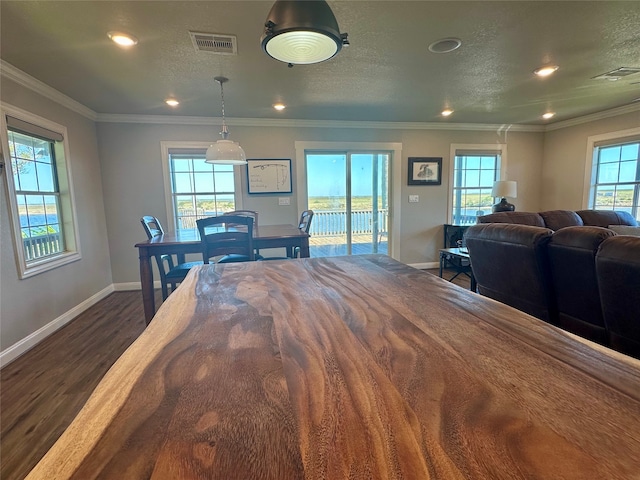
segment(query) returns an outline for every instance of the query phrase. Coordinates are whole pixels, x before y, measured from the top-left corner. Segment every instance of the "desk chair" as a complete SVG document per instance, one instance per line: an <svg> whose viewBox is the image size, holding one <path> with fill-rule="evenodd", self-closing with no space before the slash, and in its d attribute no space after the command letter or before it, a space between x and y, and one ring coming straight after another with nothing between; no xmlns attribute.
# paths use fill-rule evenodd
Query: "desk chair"
<svg viewBox="0 0 640 480"><path fill-rule="evenodd" d="M204 264L209 264L211 258L219 257L215 263L231 263L255 260L255 253L253 245L253 234L254 218L250 216L225 214L217 217L210 217L196 220L196 224L199 231L202 244Z"/></svg>
<svg viewBox="0 0 640 480"><path fill-rule="evenodd" d="M202 265L203 262L199 261L179 264L174 263L172 256L167 254L155 255L156 261L160 277L163 300L166 300L170 292L168 287L171 287L171 293L186 276L189 271L193 266ZM152 239L153 237L163 235L164 231L158 219L153 216L142 216L141 223L147 235L148 239Z"/></svg>

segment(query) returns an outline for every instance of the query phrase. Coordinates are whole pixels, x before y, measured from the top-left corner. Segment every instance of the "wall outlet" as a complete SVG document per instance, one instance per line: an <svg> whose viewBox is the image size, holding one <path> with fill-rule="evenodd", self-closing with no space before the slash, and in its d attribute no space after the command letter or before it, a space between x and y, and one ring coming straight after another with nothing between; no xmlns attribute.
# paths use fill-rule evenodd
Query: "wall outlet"
<svg viewBox="0 0 640 480"><path fill-rule="evenodd" d="M409 195L409 203L418 203L419 201L419 195Z"/></svg>
<svg viewBox="0 0 640 480"><path fill-rule="evenodd" d="M290 198L288 197L279 197L278 200L278 205L281 206L285 206L290 205Z"/></svg>

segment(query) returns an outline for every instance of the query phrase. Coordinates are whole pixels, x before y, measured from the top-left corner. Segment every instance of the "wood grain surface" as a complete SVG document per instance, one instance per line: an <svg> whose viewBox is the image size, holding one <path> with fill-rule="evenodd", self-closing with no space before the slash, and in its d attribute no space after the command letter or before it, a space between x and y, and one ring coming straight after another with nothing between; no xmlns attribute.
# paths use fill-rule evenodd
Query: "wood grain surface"
<svg viewBox="0 0 640 480"><path fill-rule="evenodd" d="M109 371L72 424L27 478L200 479L580 479L640 479L640 362L573 336L518 311L382 256L373 255L198 266L160 309L146 330Z"/></svg>

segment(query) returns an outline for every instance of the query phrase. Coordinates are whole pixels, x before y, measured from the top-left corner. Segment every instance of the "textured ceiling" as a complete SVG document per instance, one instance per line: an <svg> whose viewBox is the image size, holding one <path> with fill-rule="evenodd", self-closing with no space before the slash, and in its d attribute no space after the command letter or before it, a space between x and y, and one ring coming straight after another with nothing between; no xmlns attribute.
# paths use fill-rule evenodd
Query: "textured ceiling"
<svg viewBox="0 0 640 480"><path fill-rule="evenodd" d="M351 45L328 62L291 68L266 56L258 43L272 1L14 1L1 0L1 59L101 114L134 114L220 117L219 87L212 78L222 74L231 80L224 86L227 117L373 121L508 124L544 124L541 115L548 110L558 113L551 123L637 102L640 97L640 73L614 81L591 78L619 67L640 67L640 1L557 1L329 1L342 32L348 32ZM188 31L234 34L238 39L238 56L224 56L195 52ZM107 39L106 32L120 29L138 36L139 44L130 50L119 49ZM459 37L464 44L451 54L430 54L428 45L444 37ZM561 65L557 73L547 79L536 78L531 71L546 62ZM165 105L163 100L172 95L182 102L176 110ZM271 105L279 100L288 105L284 112L275 112ZM456 110L446 119L439 114L446 105Z"/></svg>

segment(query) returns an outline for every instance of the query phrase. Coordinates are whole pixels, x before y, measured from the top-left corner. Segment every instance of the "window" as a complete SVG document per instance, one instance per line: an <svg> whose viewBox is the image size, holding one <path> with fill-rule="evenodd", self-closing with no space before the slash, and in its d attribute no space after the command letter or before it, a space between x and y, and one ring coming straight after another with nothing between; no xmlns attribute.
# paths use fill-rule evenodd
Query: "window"
<svg viewBox="0 0 640 480"><path fill-rule="evenodd" d="M8 153L7 172L7 183L10 194L10 206L20 278L24 278L72 261L79 259L78 242L76 235L75 218L70 185L70 172L66 160L65 128L24 112L5 108L3 119L3 143Z"/></svg>
<svg viewBox="0 0 640 480"><path fill-rule="evenodd" d="M594 167L592 171L594 181L591 188L591 208L605 210L618 210L628 212L636 218L640 220L640 140L596 146L594 150Z"/></svg>
<svg viewBox="0 0 640 480"><path fill-rule="evenodd" d="M458 225L474 224L478 216L491 213L492 206L495 202L491 194L494 182L500 178L502 151L491 150L455 149L453 170L451 202L451 224Z"/></svg>
<svg viewBox="0 0 640 480"><path fill-rule="evenodd" d="M213 216L236 209L236 177L233 165L210 164L205 162L205 156L206 148L167 148L168 157L171 198L171 216L174 220L176 231L196 229L196 219Z"/></svg>

